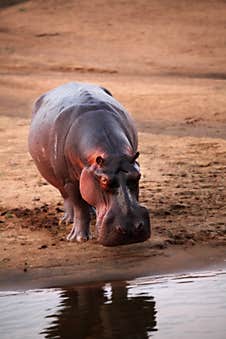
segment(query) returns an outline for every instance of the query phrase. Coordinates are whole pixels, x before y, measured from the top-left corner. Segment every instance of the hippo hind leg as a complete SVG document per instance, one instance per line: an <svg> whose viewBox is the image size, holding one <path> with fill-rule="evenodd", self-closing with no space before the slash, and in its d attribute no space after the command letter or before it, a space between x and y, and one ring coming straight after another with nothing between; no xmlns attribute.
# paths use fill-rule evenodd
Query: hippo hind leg
<svg viewBox="0 0 226 339"><path fill-rule="evenodd" d="M64 200L65 214L63 218L67 222L71 222L73 219L73 225L71 231L67 236L67 240L76 240L79 242L87 241L90 237L89 231L90 219L91 219L90 214L90 207L82 198L79 191L78 183L68 183L64 186L64 190L63 194Z"/></svg>
<svg viewBox="0 0 226 339"><path fill-rule="evenodd" d="M68 224L73 223L74 217L74 208L73 203L70 198L64 198L64 215L60 221L60 225L62 223Z"/></svg>

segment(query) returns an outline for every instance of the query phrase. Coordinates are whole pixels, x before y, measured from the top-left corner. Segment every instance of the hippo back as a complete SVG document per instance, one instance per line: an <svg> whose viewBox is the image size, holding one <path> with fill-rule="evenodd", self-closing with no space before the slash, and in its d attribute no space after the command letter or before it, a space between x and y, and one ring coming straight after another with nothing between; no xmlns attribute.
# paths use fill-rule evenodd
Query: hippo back
<svg viewBox="0 0 226 339"><path fill-rule="evenodd" d="M74 154L78 151L79 143L88 144L93 143L93 140L104 143L99 131L104 129L99 124L105 124L106 120L111 121L111 133L114 134L116 139L121 131L129 141L135 151L137 147L137 134L132 119L120 103L105 89L95 85L80 83L68 83L54 89L44 94L36 101L33 111L29 137L29 150L36 164L43 176L50 172L52 177L54 172L55 177L64 179L67 175L66 171L67 165L65 159L65 144L69 137L69 148L73 150ZM89 114L86 112L92 112L89 120L89 124L87 123ZM81 151L79 156L81 159ZM100 123L98 124L98 118ZM83 161L85 162L84 156Z"/></svg>

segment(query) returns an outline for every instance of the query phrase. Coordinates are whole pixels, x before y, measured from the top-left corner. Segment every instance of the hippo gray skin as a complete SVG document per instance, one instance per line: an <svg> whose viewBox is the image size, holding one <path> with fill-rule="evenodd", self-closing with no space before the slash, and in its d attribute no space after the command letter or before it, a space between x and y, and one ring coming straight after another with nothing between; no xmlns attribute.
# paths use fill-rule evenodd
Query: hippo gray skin
<svg viewBox="0 0 226 339"><path fill-rule="evenodd" d="M64 206L65 212L63 220L67 223L73 223L72 230L66 239L70 240L85 241L89 239L89 227L92 211L96 211L96 229L98 242L106 246L113 246L144 241L150 237L150 225L149 214L146 208L138 205L138 198L140 173L139 166L136 160L139 154L137 150L137 133L131 117L126 111L112 96L108 90L94 85L78 83L68 83L50 91L40 97L36 102L34 106L29 136L29 151L41 175L51 184L59 190L64 200Z"/></svg>

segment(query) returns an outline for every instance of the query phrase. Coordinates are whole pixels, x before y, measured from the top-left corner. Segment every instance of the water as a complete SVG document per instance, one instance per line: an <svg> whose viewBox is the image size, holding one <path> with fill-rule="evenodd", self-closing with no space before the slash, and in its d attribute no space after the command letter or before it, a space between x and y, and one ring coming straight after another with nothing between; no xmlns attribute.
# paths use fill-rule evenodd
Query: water
<svg viewBox="0 0 226 339"><path fill-rule="evenodd" d="M107 338L126 339L166 338L179 339L187 338L192 339L200 338L221 339L226 339L226 270L220 270L216 272L203 272L195 274L183 275L152 276L125 282L114 282L88 286L76 287L68 289L54 289L32 290L21 292L0 292L0 339L66 338L85 339L103 339Z"/></svg>

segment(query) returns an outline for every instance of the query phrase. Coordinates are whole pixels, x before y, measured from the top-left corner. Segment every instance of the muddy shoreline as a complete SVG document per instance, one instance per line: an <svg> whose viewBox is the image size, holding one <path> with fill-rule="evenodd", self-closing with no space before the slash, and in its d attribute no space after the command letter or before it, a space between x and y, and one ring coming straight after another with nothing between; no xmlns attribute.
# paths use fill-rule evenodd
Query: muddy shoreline
<svg viewBox="0 0 226 339"><path fill-rule="evenodd" d="M109 279L126 279L139 275L198 269L224 262L226 241L226 98L225 58L226 52L225 2L208 0L204 2L150 1L113 1L111 6L98 0L82 2L78 11L76 2L69 0L64 4L60 1L35 1L31 0L0 9L0 156L0 288L13 288L53 286L72 283L81 283ZM90 82L108 88L132 115L138 127L140 159L142 174L140 186L140 202L150 210L152 234L150 241L123 247L105 248L97 244L95 240L80 245L65 241L71 227L57 224L63 213L60 194L41 178L27 150L27 140L32 104L43 92L70 81Z"/></svg>
<svg viewBox="0 0 226 339"><path fill-rule="evenodd" d="M179 248L168 248L163 251L159 250L153 250L149 257L145 256L138 260L137 256L133 256L132 260L125 257L125 255L119 251L117 261L114 254L111 259L104 259L101 263L95 264L91 261L83 264L78 262L70 263L64 266L56 266L30 267L26 265L22 268L4 270L0 269L0 291L36 289L45 288L74 286L94 284L99 282L122 281L130 280L138 277L160 275L166 275L180 273L195 272L205 270L220 270L225 268L226 262L225 248L222 246L211 246L196 246L193 248L184 248L179 246ZM139 258L143 252L141 250ZM131 248L128 252L131 253Z"/></svg>

